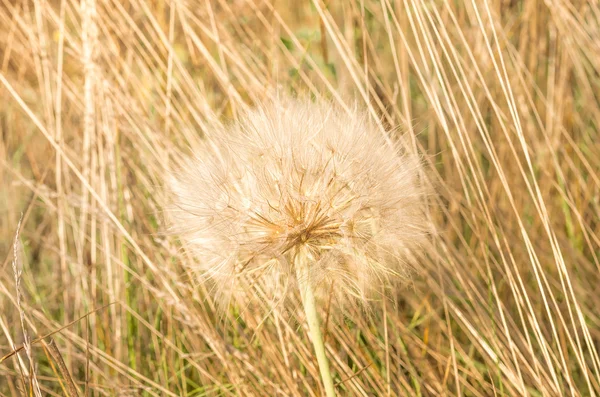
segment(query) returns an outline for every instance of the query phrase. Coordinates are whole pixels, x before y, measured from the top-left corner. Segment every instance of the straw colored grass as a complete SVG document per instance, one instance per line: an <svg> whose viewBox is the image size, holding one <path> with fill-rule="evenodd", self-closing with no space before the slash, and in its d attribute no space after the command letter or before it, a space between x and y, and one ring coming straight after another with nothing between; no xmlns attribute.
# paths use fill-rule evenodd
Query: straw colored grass
<svg viewBox="0 0 600 397"><path fill-rule="evenodd" d="M272 306L263 285L254 285L258 303L249 310L234 305L221 314L209 288L188 271L198 259L188 256L175 238L165 236L165 221L160 206L166 170L177 166L225 123L277 89L331 99L344 110L358 100L381 131L399 127L426 161L424 179L437 194L429 196L429 220L439 232L432 246L416 257L421 270L390 300L379 301L368 314L351 307L346 317L322 314L326 350L339 395L591 396L600 394L600 302L597 291L600 280L600 100L600 8L595 1L428 1L371 0L294 2L265 0L205 1L0 0L0 358L0 395L165 396L243 395L320 396L319 372L301 312L293 309L300 296L291 297L291 309ZM53 341L38 338L60 329ZM15 246L23 246L17 258L12 258Z"/></svg>

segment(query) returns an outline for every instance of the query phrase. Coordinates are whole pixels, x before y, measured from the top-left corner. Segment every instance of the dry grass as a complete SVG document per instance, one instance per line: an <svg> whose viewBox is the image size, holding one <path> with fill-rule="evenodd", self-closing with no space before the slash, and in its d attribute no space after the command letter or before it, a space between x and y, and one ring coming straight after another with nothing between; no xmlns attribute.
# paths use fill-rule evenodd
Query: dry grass
<svg viewBox="0 0 600 397"><path fill-rule="evenodd" d="M45 395L268 395L313 396L321 394L318 370L299 311L271 310L266 299L251 311L233 307L220 319L207 287L185 272L191 260L174 239L162 237L164 222L159 205L165 170L177 163L218 125L278 87L291 92L310 92L340 101L352 95L364 104L382 129L397 125L414 137L413 145L426 156L429 182L439 194L432 199L430 218L440 231L434 245L418 259L422 270L405 289L397 292L396 304L380 302L369 316L357 310L346 317L327 316L326 344L340 395L592 396L600 394L600 299L596 293L600 280L600 102L600 9L596 1L413 1L377 0L292 2L264 0L148 1L0 0L0 257L0 357L29 339L30 346L0 363L0 396L40 394ZM13 275L13 241L21 212L23 253ZM35 338L70 325L54 335L54 347Z"/></svg>

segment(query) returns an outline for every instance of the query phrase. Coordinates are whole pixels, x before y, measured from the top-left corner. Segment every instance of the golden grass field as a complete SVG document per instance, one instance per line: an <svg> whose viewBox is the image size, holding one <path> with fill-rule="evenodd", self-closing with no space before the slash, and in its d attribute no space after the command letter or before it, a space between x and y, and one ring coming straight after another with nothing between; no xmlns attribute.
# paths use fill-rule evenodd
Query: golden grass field
<svg viewBox="0 0 600 397"><path fill-rule="evenodd" d="M265 298L250 306L233 305L220 312L209 287L188 270L197 262L167 230L163 211L165 174L214 130L275 91L329 98L343 106L355 100L385 129L404 132L423 159L429 194L427 217L436 230L426 248L416 253L418 266L404 285L367 308L348 306L343 313L327 310L321 315L326 348L339 396L600 396L600 158L600 5L597 1L541 0L492 1L392 0L202 0L0 0L0 358L0 396L319 396L324 392L302 312L295 304L272 307Z"/></svg>

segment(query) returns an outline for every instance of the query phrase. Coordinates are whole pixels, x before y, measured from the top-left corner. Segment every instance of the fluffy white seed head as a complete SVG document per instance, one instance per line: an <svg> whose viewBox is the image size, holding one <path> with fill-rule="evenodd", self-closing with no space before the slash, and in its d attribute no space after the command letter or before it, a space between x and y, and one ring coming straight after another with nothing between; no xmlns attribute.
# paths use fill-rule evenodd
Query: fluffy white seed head
<svg viewBox="0 0 600 397"><path fill-rule="evenodd" d="M213 280L218 291L229 294L244 290L250 279L272 288L293 279L295 265L301 258L308 264L311 284L317 292L327 290L364 300L373 292L381 291L381 282L397 276L405 276L409 268L408 253L423 241L426 231L423 209L423 191L419 184L419 159L385 137L367 115L356 110L349 113L327 102L314 103L307 100L279 99L241 115L238 122L221 131L171 177L172 204L169 213L173 232L179 234L198 260L198 272Z"/></svg>

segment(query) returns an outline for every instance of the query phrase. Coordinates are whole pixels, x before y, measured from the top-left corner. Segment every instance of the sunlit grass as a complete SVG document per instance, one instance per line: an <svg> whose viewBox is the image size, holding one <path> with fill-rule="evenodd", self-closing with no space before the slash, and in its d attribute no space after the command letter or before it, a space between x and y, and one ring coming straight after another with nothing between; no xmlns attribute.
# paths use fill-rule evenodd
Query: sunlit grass
<svg viewBox="0 0 600 397"><path fill-rule="evenodd" d="M262 285L255 285L255 305L219 312L210 287L186 270L195 262L165 230L161 206L165 170L177 165L221 124L278 89L327 97L346 107L353 98L363 104L380 128L406 131L427 165L423 176L432 189L429 217L440 233L418 260L420 271L389 301L377 303L368 314L352 307L346 318L332 313L322 328L339 395L474 395L590 396L600 393L599 319L600 189L599 10L593 1L470 2L366 0L295 3L256 0L187 2L177 1L82 1L91 9L71 0L0 2L0 335L0 357L24 343L19 313L23 314L30 339L48 334L93 311L52 337L70 375L61 372L54 351L41 342L33 343L31 361L23 350L0 363L0 394L18 397L36 392L30 378L36 378L42 395L69 395L68 375L81 395L321 395L319 373L303 319L298 317L299 296L290 297L290 306L274 308ZM12 266L12 245L22 212L22 302L19 310Z"/></svg>

